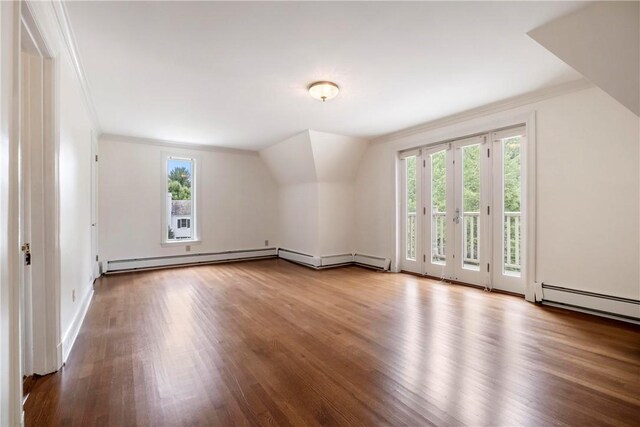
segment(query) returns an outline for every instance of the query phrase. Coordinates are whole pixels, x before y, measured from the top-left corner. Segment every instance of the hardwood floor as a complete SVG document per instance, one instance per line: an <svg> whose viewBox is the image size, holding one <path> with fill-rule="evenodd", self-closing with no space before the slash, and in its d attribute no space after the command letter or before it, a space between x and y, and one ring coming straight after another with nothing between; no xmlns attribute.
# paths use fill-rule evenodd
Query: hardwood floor
<svg viewBox="0 0 640 427"><path fill-rule="evenodd" d="M596 317L536 306L514 297L402 274L381 273L355 267L315 271L278 259L249 262L107 276L96 283L94 299L67 364L60 372L38 379L26 404L26 426L91 425L110 426L285 425L510 425L640 425L640 328Z"/></svg>

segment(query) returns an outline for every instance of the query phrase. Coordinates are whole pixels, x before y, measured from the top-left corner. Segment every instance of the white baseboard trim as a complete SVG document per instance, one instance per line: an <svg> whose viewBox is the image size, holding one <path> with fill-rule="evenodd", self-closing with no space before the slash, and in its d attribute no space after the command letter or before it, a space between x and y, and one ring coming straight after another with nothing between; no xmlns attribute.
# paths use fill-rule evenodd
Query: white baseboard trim
<svg viewBox="0 0 640 427"><path fill-rule="evenodd" d="M117 260L111 260L107 261L102 264L105 274L113 273L176 266L207 264L234 261L277 257L277 248L265 248L263 249L257 249L239 250L197 254L156 257L141 258Z"/></svg>
<svg viewBox="0 0 640 427"><path fill-rule="evenodd" d="M545 304L589 313L605 317L614 318L621 320L630 321L634 323L640 322L640 300L631 299L579 290L542 283L542 303Z"/></svg>
<svg viewBox="0 0 640 427"><path fill-rule="evenodd" d="M93 297L94 291L91 286L89 290L85 295L74 318L73 319L63 338L61 343L62 357L62 365L66 362L80 330L85 317Z"/></svg>
<svg viewBox="0 0 640 427"><path fill-rule="evenodd" d="M534 282L533 286L534 300L533 302L541 302L543 297L543 292L542 283L538 282Z"/></svg>

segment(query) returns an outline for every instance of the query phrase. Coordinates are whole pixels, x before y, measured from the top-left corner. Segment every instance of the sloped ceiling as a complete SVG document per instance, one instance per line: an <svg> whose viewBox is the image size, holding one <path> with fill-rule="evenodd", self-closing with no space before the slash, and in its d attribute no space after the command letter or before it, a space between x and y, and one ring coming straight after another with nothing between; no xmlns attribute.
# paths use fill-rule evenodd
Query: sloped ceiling
<svg viewBox="0 0 640 427"><path fill-rule="evenodd" d="M364 139L308 130L260 151L261 156L270 169L279 184L284 185L301 184L315 182L351 182L355 177L360 161L369 142Z"/></svg>
<svg viewBox="0 0 640 427"><path fill-rule="evenodd" d="M333 182L354 181L359 164L369 142L367 140L340 135L314 131L310 131L310 138L316 169L316 175L318 182Z"/></svg>
<svg viewBox="0 0 640 427"><path fill-rule="evenodd" d="M263 159L280 185L286 185L316 182L316 172L314 158L311 144L309 131L307 130L272 146L260 151L260 155Z"/></svg>
<svg viewBox="0 0 640 427"><path fill-rule="evenodd" d="M547 49L640 117L640 3L636 1L624 2L613 2L599 2L586 7L566 16L559 18L529 32L530 36Z"/></svg>

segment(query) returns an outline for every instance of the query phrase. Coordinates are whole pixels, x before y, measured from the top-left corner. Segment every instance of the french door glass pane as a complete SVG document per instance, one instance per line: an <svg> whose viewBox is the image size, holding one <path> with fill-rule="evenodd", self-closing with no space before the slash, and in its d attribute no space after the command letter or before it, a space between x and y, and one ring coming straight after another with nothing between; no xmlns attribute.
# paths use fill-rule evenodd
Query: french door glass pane
<svg viewBox="0 0 640 427"><path fill-rule="evenodd" d="M504 214L503 231L503 242L504 254L503 273L519 277L521 270L521 221L521 136L510 138L502 140L503 146L503 173L504 181L503 190L504 192L503 197L504 203L503 210Z"/></svg>
<svg viewBox="0 0 640 427"><path fill-rule="evenodd" d="M462 242L463 246L463 268L479 271L480 247L480 243L479 239L480 231L480 145L476 144L462 147L462 179L463 201L462 211L463 222L462 226L463 236Z"/></svg>
<svg viewBox="0 0 640 427"><path fill-rule="evenodd" d="M416 156L412 156L405 159L406 175L406 210L407 214L406 223L406 250L405 257L409 260L416 260L416 205L417 201L416 184L416 166L417 160Z"/></svg>
<svg viewBox="0 0 640 427"><path fill-rule="evenodd" d="M446 149L430 155L431 169L431 241L431 262L437 264L446 265Z"/></svg>

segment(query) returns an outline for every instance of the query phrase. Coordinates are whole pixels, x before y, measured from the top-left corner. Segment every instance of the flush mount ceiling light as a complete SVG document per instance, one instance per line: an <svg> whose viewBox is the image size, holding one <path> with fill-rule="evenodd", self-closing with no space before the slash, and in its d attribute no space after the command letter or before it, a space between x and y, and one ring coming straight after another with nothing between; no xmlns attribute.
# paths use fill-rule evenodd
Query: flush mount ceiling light
<svg viewBox="0 0 640 427"><path fill-rule="evenodd" d="M337 96L339 91L338 85L332 82L328 81L319 81L311 84L308 89L311 96L316 99L320 100L324 102L333 98Z"/></svg>

